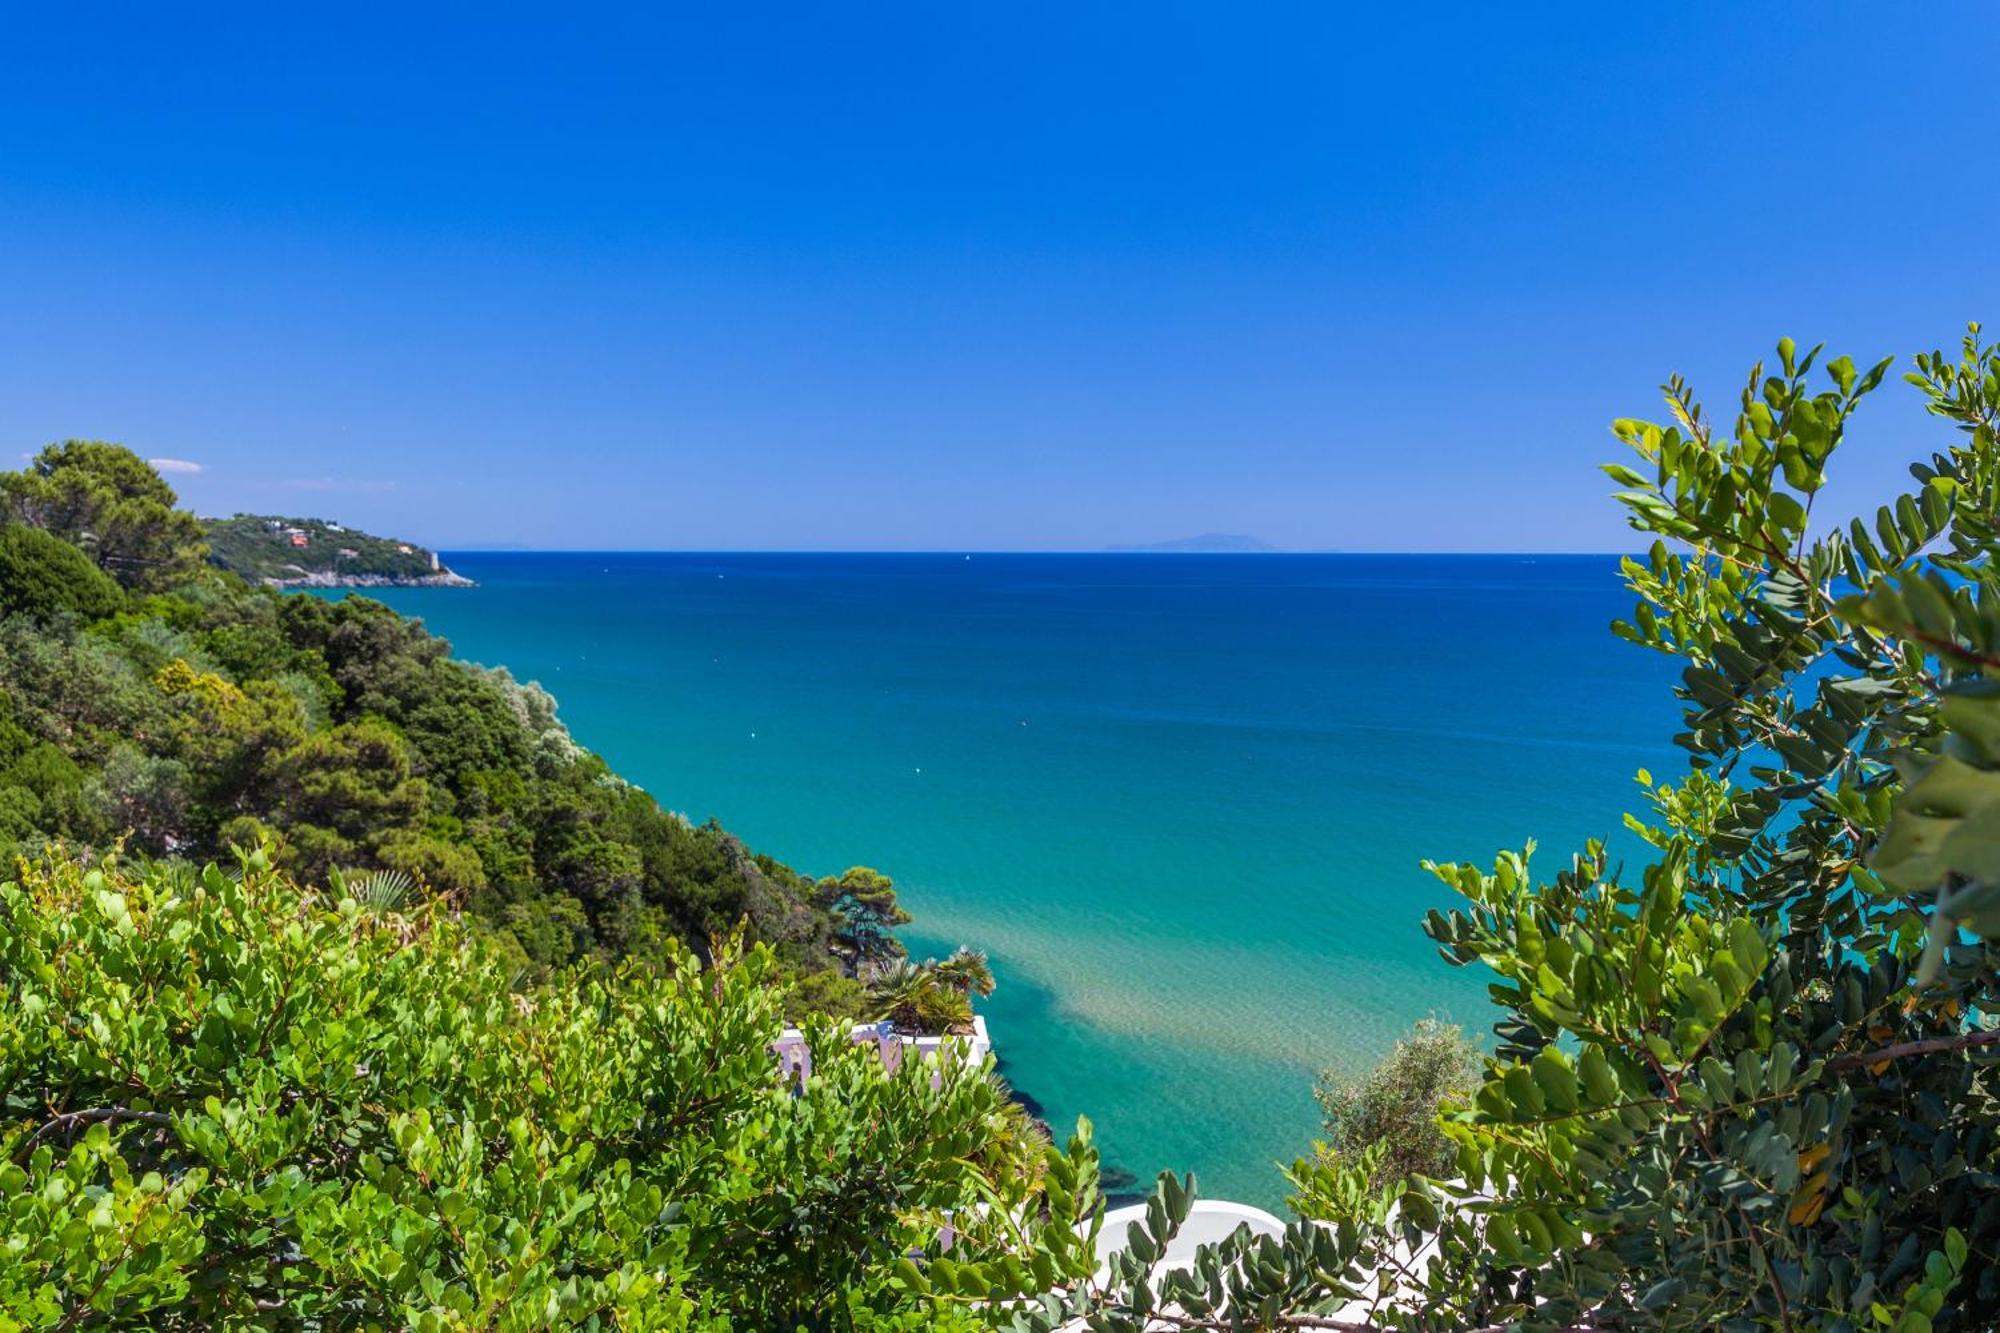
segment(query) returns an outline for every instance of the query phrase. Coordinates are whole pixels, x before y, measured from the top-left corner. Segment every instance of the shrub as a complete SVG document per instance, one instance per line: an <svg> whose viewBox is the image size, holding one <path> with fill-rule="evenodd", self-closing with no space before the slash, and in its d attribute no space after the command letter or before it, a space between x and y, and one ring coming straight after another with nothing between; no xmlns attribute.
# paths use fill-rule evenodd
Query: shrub
<svg viewBox="0 0 2000 1333"><path fill-rule="evenodd" d="M260 849L233 874L159 864L139 873L55 859L0 887L0 1328L127 1324L170 1329L267 1326L540 1329L976 1328L1011 1322L1005 1299L1088 1272L1094 1165L1086 1137L1057 1152L1035 1138L985 1068L911 1061L897 1073L824 1022L809 1026L816 1073L797 1090L779 1081L771 1050L785 998L770 951L729 949L708 969L681 952L669 968L560 973L535 989L517 990L518 965L421 894L407 916L394 909L402 895L358 882L338 897L300 889L271 871ZM974 1274L979 1297L921 1276L907 1255L936 1272ZM947 1264L938 1231L952 1217L956 1232Z"/></svg>
<svg viewBox="0 0 2000 1333"><path fill-rule="evenodd" d="M89 622L116 614L124 604L124 592L76 547L48 533L25 524L15 523L0 527L0 616L21 613L41 620L65 611Z"/></svg>
<svg viewBox="0 0 2000 1333"><path fill-rule="evenodd" d="M1380 1063L1358 1078L1330 1070L1323 1074L1315 1093L1323 1113L1325 1138L1314 1146L1317 1162L1332 1167L1360 1166L1371 1148L1364 1175L1376 1190L1409 1175L1440 1177L1453 1174L1456 1150L1439 1125L1439 1113L1450 1103L1463 1102L1477 1088L1483 1061L1478 1046L1457 1026L1432 1018L1419 1021Z"/></svg>

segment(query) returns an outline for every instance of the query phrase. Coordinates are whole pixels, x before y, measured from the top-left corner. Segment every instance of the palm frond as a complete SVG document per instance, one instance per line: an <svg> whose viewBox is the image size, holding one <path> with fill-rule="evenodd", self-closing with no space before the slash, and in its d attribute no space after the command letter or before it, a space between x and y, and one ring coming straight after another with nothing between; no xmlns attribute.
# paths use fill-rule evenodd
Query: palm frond
<svg viewBox="0 0 2000 1333"><path fill-rule="evenodd" d="M344 882L346 893L367 910L378 915L400 911L407 903L415 887L415 881L408 873L399 869L377 869Z"/></svg>

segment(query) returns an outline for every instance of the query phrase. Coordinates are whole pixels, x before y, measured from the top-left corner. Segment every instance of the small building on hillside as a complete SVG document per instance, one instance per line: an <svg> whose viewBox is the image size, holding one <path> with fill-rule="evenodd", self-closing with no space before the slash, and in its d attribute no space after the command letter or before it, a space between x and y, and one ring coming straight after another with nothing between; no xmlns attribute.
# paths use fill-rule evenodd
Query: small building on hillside
<svg viewBox="0 0 2000 1333"><path fill-rule="evenodd" d="M853 1025L849 1039L855 1043L877 1046L885 1066L893 1073L907 1056L930 1061L950 1055L973 1065L983 1061L993 1050L984 1015L974 1015L971 1032L952 1034L901 1034L888 1022ZM812 1075L812 1057L804 1034L798 1027L786 1026L771 1048L785 1082L801 1083Z"/></svg>
<svg viewBox="0 0 2000 1333"><path fill-rule="evenodd" d="M294 531L288 535L289 544L295 548L305 548L308 544L308 535L301 531Z"/></svg>

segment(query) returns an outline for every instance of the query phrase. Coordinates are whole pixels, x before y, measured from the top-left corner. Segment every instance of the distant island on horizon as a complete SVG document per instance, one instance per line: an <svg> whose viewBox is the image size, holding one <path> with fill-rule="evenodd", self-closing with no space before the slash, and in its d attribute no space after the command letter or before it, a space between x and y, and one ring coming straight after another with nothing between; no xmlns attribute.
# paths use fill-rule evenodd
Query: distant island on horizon
<svg viewBox="0 0 2000 1333"><path fill-rule="evenodd" d="M1204 554L1228 553L1259 554L1280 553L1280 549L1253 536L1238 534L1206 533L1194 536L1145 544L1108 546L1107 551L1125 553L1171 553Z"/></svg>

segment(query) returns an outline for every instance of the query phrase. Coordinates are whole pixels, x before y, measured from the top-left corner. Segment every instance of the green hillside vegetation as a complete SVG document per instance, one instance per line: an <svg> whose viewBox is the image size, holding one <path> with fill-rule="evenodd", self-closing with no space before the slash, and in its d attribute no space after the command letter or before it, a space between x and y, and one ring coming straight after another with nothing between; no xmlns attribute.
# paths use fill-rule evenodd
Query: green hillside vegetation
<svg viewBox="0 0 2000 1333"><path fill-rule="evenodd" d="M740 921L794 973L812 975L819 1006L858 1014L867 1002L852 975L859 963L901 953L888 927L903 918L888 880L865 871L818 881L751 851L714 823L696 826L667 811L570 738L549 695L506 674L453 660L447 643L377 602L355 596L337 602L260 587L206 562L202 531L152 469L117 445L72 442L46 449L25 471L0 475L0 856L35 851L48 842L199 861L268 839L278 866L316 880L338 871L393 870L463 906L519 962L541 970L589 958L660 958L679 945L701 952Z"/></svg>
<svg viewBox="0 0 2000 1333"><path fill-rule="evenodd" d="M407 542L375 536L318 519L240 514L230 518L204 521L209 558L213 563L253 581L293 582L315 575L338 579L418 580L433 577L432 552Z"/></svg>
<svg viewBox="0 0 2000 1333"><path fill-rule="evenodd" d="M710 966L669 947L657 965L565 972L524 990L509 959L429 899L402 906L375 881L301 891L254 852L221 869L33 864L0 890L0 1328L549 1330L972 1330L1014 1322L993 1300L1087 1273L1095 1173L1088 1137L1054 1150L984 1070L957 1060L886 1071L877 1051L820 1020L809 1027L816 1072L796 1091L778 1078L768 1045L780 1032L784 972L767 948L724 948ZM911 1280L910 1254L934 1265L949 1220L951 1260L978 1282L978 1294Z"/></svg>

